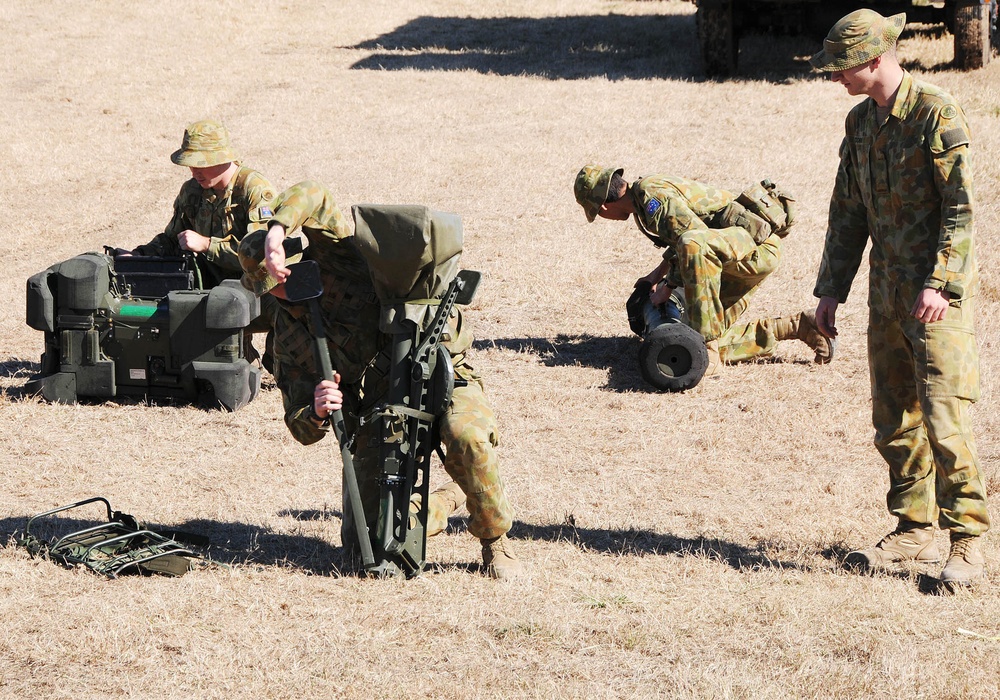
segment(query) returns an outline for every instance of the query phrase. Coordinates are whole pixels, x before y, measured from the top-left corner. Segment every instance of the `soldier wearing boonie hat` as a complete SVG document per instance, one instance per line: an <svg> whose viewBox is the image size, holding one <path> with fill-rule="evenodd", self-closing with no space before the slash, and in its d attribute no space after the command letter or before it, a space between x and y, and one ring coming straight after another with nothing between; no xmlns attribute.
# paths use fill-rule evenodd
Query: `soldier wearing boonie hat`
<svg viewBox="0 0 1000 700"><path fill-rule="evenodd" d="M222 123L211 119L194 122L185 129L181 148L171 154L171 161L178 165L197 168L204 168L233 162L238 159L236 153L231 146L228 131Z"/></svg>
<svg viewBox="0 0 1000 700"><path fill-rule="evenodd" d="M188 124L184 132L181 147L171 154L170 159L175 164L189 168L192 177L184 183L174 202L173 215L163 232L130 252L134 255L173 257L193 253L203 288L214 287L224 280L239 278L242 273L236 249L248 230L265 225L272 213L271 206L275 191L270 182L259 172L241 164L231 144L228 130L220 121L205 119ZM262 365L269 369L271 364L270 346L273 340L271 330L274 300L263 298L260 313L248 328L247 339L253 333L268 333ZM252 357L256 357L256 351L248 340L246 351Z"/></svg>
<svg viewBox="0 0 1000 700"><path fill-rule="evenodd" d="M709 354L709 375L717 371L720 363L731 363L773 355L780 340L800 339L813 349L816 363L826 363L833 359L834 343L818 334L811 312L801 312L790 316L737 323L750 298L765 278L779 266L784 230L776 232L766 221L747 212L733 193L685 178L667 175L655 175L638 179L630 185L623 179L623 169L591 165L584 166L575 177L574 194L590 223L599 218L624 221L633 216L640 231L665 251L661 263L634 286L651 289L650 299L656 304L665 303L674 288L682 287L685 294L687 323L704 337ZM745 227L757 225L754 235Z"/></svg>
<svg viewBox="0 0 1000 700"><path fill-rule="evenodd" d="M835 24L824 41L823 49L810 58L810 62L814 69L826 72L847 70L871 61L894 47L899 36L905 25L906 17L904 12L886 18L871 9L861 9L847 15Z"/></svg>
<svg viewBox="0 0 1000 700"><path fill-rule="evenodd" d="M889 468L888 509L898 524L874 546L849 553L845 564L866 570L888 568L905 561L932 562L940 559L933 523L949 533L950 551L940 579L948 587L972 584L985 576L980 537L991 527L985 490L972 437L967 407L979 397L979 364L973 318L978 276L974 252L972 175L969 156L970 133L961 108L946 91L910 76L899 64L893 48L906 20L902 14L886 18L871 10L857 10L838 21L811 63L855 95L868 96L849 112L830 208L825 247L814 293L819 299L816 315L821 333L835 338L837 306L845 302L869 240L870 250L868 345L875 444Z"/></svg>
<svg viewBox="0 0 1000 700"><path fill-rule="evenodd" d="M363 502L373 532L379 497L379 420L359 421L386 399L389 377L378 358L389 340L380 330L381 309L368 268L355 243L349 225L328 190L316 181L304 181L279 194L268 230L250 233L239 246L243 286L264 297L276 296L280 304L275 316L276 383L282 394L285 422L294 439L305 445L316 443L330 431L329 416L341 404ZM507 535L514 515L501 480L496 450L498 427L478 373L469 366L466 357L474 338L461 312L456 310L448 324L451 339L444 344L451 354L456 379L451 406L438 421L445 470L454 481L432 492L428 500L428 537L446 529L449 515L463 503L469 508L468 532L481 540L485 573L496 578L510 578L522 573L522 563L513 555ZM300 229L308 244L303 255L317 262L323 284L320 306L331 360L338 374L336 382L323 380L312 351L315 339L305 305L287 303L283 284L292 273L286 266L302 257L286 235ZM345 505L341 534L343 543L357 542L350 508Z"/></svg>

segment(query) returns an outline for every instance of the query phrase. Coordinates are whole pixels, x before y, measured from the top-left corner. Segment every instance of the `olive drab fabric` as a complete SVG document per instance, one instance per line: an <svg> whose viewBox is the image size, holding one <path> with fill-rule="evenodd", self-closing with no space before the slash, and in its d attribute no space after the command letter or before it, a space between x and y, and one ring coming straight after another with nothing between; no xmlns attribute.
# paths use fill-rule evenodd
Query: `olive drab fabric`
<svg viewBox="0 0 1000 700"><path fill-rule="evenodd" d="M354 439L352 449L363 503L372 527L377 519L379 495L379 422L370 416L388 392L388 359L384 353L391 339L379 331L380 304L375 293L367 265L359 253L346 221L327 189L318 182L305 181L290 188L278 197L273 218L291 234L298 227L309 241L304 256L318 262L325 291L320 301L333 366L342 378L345 426ZM451 354L457 379L451 406L440 420L445 469L464 491L470 515L469 533L481 538L496 537L510 530L513 514L501 482L495 447L498 435L495 417L482 389L482 382L465 357L474 337L457 308L449 321L451 340L444 344ZM318 427L307 417L319 375L312 350L313 338L305 307L281 303L275 322L276 382L282 394L286 423L293 437L302 444L312 444L323 438L329 429ZM257 269L248 245L242 250L247 270ZM342 529L342 540L350 543L351 536ZM353 527L348 519L344 528Z"/></svg>
<svg viewBox="0 0 1000 700"><path fill-rule="evenodd" d="M860 9L845 16L834 25L824 42L823 49L809 59L813 68L822 71L841 71L856 67L872 60L883 54L895 44L905 25L906 17L904 13L893 15L887 18L870 9Z"/></svg>
<svg viewBox="0 0 1000 700"><path fill-rule="evenodd" d="M845 302L869 241L869 355L876 445L890 470L889 510L900 517L925 524L937 518L941 527L976 536L989 528L987 505L968 418L968 404L979 398L979 362L972 315L978 279L973 240L973 197L969 131L961 108L947 92L904 73L891 113L883 122L878 121L875 101L867 98L849 112L830 209L826 241L814 294ZM924 325L911 316L911 309L924 287L948 292L952 298L943 320Z"/></svg>
<svg viewBox="0 0 1000 700"><path fill-rule="evenodd" d="M183 254L178 241L178 233L190 229L211 239L209 250L196 255L207 287L215 286L223 280L239 278L242 273L237 250L240 242L250 228L270 218L275 191L269 181L260 172L241 165L224 192L218 193L210 189L206 190L193 178L185 182L174 202L173 215L163 232L146 244L138 246L135 250L139 255L178 256Z"/></svg>
<svg viewBox="0 0 1000 700"><path fill-rule="evenodd" d="M178 165L189 167L208 167L236 161L238 158L230 143L228 131L224 125L217 121L208 119L194 122L186 127L181 148L171 154L171 161Z"/></svg>

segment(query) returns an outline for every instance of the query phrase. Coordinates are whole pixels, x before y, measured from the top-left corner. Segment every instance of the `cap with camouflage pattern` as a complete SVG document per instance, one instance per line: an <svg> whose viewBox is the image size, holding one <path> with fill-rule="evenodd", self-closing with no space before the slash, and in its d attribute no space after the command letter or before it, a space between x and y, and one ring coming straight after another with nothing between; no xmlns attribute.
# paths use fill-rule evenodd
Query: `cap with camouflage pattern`
<svg viewBox="0 0 1000 700"><path fill-rule="evenodd" d="M623 175L623 169L605 168L595 165L587 165L582 168L575 179L574 190L576 200L584 209L588 222L594 221L602 206L606 203L610 188L611 177L615 174Z"/></svg>
<svg viewBox="0 0 1000 700"><path fill-rule="evenodd" d="M906 19L905 13L900 13L887 18L870 9L861 9L848 14L835 24L824 41L823 50L812 56L809 61L814 69L825 72L848 70L871 61L884 53L894 45L905 25Z"/></svg>
<svg viewBox="0 0 1000 700"><path fill-rule="evenodd" d="M261 230L246 235L240 243L238 250L239 261L244 271L241 281L243 287L253 292L258 297L269 292L280 283L268 272L264 260L264 248L267 231ZM303 246L300 238L284 238L283 245L286 256L286 265L292 264L302 259L303 255Z"/></svg>
<svg viewBox="0 0 1000 700"><path fill-rule="evenodd" d="M228 132L225 126L217 121L208 119L195 122L186 127L181 148L171 155L171 161L178 165L190 167L209 167L237 160L237 155L231 146Z"/></svg>

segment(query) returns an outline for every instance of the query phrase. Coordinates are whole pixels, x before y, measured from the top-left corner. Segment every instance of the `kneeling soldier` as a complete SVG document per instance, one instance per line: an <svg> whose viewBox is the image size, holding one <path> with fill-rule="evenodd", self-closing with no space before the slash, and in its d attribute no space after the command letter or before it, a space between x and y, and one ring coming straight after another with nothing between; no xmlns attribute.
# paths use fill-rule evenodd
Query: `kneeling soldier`
<svg viewBox="0 0 1000 700"><path fill-rule="evenodd" d="M633 216L640 231L665 251L661 264L635 284L656 286L649 297L654 304L665 304L674 288L683 287L688 324L704 337L709 353L709 375L717 371L719 362L730 363L773 355L778 340L799 339L814 350L816 363L828 363L834 356L834 342L818 333L813 311L805 311L786 317L736 323L748 306L751 295L780 262L782 239L791 223L789 216L781 228L739 204L742 197L693 180L664 174L640 178L630 185L622 178L623 170L587 165L576 176L574 189L577 202L583 207L589 223L598 217L623 221ZM776 209L789 199L779 192L774 196L762 186L760 194L772 201Z"/></svg>

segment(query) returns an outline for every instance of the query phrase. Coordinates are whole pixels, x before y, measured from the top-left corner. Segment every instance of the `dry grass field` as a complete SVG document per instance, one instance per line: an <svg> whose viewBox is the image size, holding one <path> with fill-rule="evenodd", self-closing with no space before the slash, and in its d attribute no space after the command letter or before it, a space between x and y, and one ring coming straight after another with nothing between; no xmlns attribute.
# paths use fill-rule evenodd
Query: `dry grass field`
<svg viewBox="0 0 1000 700"><path fill-rule="evenodd" d="M634 280L654 267L659 255L630 223L587 223L571 192L574 175L585 162L622 165L628 176L671 171L737 190L766 175L798 195L802 212L781 266L754 299L749 314L779 315L810 308L844 117L856 99L806 69L815 40L752 36L743 45L743 77L720 83L702 79L690 3L514 0L119 2L5 0L0 6L5 48L0 57L0 188L5 198L2 237L8 255L0 288L0 589L0 698L1000 698L1000 546L987 539L988 581L976 591L937 596L934 566L869 577L846 572L839 563L850 549L875 542L894 525L884 510L885 468L873 448L865 344L865 274L838 319L842 337L836 362L820 368L802 343L783 343L774 361L733 366L684 395L657 394L643 385L622 307ZM523 580L497 583L479 573L479 548L459 517L428 545L433 569L415 580L366 580L340 574L340 461L332 439L306 449L292 440L282 422L280 396L269 377L259 398L237 413L131 401L54 406L25 394L24 383L39 365L43 336L24 324L25 279L51 264L110 243L131 248L161 231L186 172L168 161L188 122L210 115L226 121L240 154L282 188L307 177L325 181L344 208L363 202L426 204L464 217L467 267L485 273L480 294L467 313L478 334L473 364L485 374L502 430L501 466L517 515L512 537L531 574ZM996 237L1000 218L1000 60L975 73L952 72L950 38L929 30L906 33L899 52L907 68L949 89L966 107L975 137L983 399L973 411L979 450L995 509L1000 502L1000 294ZM112 581L31 558L9 540L28 515L93 495L145 521L207 534L219 563L179 578L130 577Z"/></svg>

